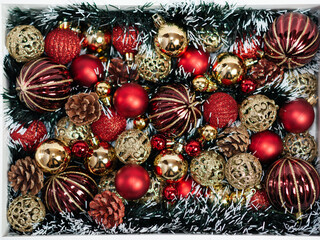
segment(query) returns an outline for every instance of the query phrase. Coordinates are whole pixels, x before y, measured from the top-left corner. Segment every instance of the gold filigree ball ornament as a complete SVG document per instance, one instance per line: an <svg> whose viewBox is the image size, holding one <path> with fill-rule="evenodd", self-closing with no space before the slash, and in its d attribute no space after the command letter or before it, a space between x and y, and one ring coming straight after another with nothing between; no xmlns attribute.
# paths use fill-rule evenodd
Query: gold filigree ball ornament
<svg viewBox="0 0 320 240"><path fill-rule="evenodd" d="M159 203L161 199L161 195L164 184L160 182L158 178L156 177L154 173L150 172L148 172L150 177L150 183L149 188L147 192L143 197L138 200L138 202L155 202Z"/></svg>
<svg viewBox="0 0 320 240"><path fill-rule="evenodd" d="M267 97L263 95L258 94L250 96L242 102L239 112L241 123L248 129L255 132L260 132L268 129L273 124L276 119L278 106L276 105L274 100L272 100Z"/></svg>
<svg viewBox="0 0 320 240"><path fill-rule="evenodd" d="M114 193L122 200L124 204L127 204L128 202L127 200L120 196L116 190L115 185L115 177L117 172L115 171L110 171L112 172L108 172L106 175L102 176L99 182L98 187L98 192L101 193L105 191L109 191Z"/></svg>
<svg viewBox="0 0 320 240"><path fill-rule="evenodd" d="M192 85L195 91L204 92L212 92L217 90L218 89L217 84L211 81L208 76L204 75L197 75L192 81Z"/></svg>
<svg viewBox="0 0 320 240"><path fill-rule="evenodd" d="M6 38L6 46L10 55L18 62L27 62L34 59L39 58L43 54L44 50L44 40L42 35L40 31L31 25L21 25L17 26L10 31Z"/></svg>
<svg viewBox="0 0 320 240"><path fill-rule="evenodd" d="M206 193L205 196L208 196L208 201L213 204L216 205L220 204L224 206L228 206L230 201L229 202L231 192L230 185L226 184L217 184L219 185L212 186L208 188Z"/></svg>
<svg viewBox="0 0 320 240"><path fill-rule="evenodd" d="M157 34L154 38L154 43L156 50L165 54L171 57L177 57L182 55L186 50L188 46L188 40L187 35L185 30L177 25L172 23L167 23L160 15L156 14L155 13L152 17L155 25L158 29L158 33Z"/></svg>
<svg viewBox="0 0 320 240"><path fill-rule="evenodd" d="M143 116L140 116L136 118L133 120L133 124L134 128L139 130L143 130L148 127L149 122L150 122L148 117L141 115Z"/></svg>
<svg viewBox="0 0 320 240"><path fill-rule="evenodd" d="M198 129L198 131L201 137L199 140L202 141L200 140L208 141L212 141L216 139L217 137L217 130L216 128L211 126L212 125L206 125Z"/></svg>
<svg viewBox="0 0 320 240"><path fill-rule="evenodd" d="M21 232L32 232L36 225L44 220L46 213L45 207L40 198L32 195L23 195L16 198L10 203L7 213L7 217L8 221L12 228Z"/></svg>
<svg viewBox="0 0 320 240"><path fill-rule="evenodd" d="M202 151L199 156L192 159L190 166L191 175L195 181L203 186L212 186L220 184L225 177L225 165L226 163L224 158L218 153L214 151Z"/></svg>
<svg viewBox="0 0 320 240"><path fill-rule="evenodd" d="M151 152L151 144L149 139L147 135L141 131L137 129L132 129L125 131L119 135L116 141L115 146L115 150L116 154L120 161L126 164L140 164L146 161L148 158Z"/></svg>
<svg viewBox="0 0 320 240"><path fill-rule="evenodd" d="M225 167L225 174L226 178L230 185L237 189L242 190L242 189L251 188L259 184L261 179L262 173L262 167L259 159L248 153L241 153L235 155L229 159Z"/></svg>
<svg viewBox="0 0 320 240"><path fill-rule="evenodd" d="M206 30L202 29L200 32L200 38L205 50L206 51L211 53L214 52L218 51L223 45L222 37L220 33L215 29Z"/></svg>
<svg viewBox="0 0 320 240"><path fill-rule="evenodd" d="M317 157L317 144L314 138L310 133L306 132L304 133L297 134L293 133L288 133L285 137L283 141L284 150L284 154L287 156L297 158L311 162Z"/></svg>

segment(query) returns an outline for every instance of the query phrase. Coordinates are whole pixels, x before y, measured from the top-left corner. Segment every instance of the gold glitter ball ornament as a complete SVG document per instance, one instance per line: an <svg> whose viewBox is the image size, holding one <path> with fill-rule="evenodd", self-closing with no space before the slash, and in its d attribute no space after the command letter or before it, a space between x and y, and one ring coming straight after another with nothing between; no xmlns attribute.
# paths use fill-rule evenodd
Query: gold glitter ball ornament
<svg viewBox="0 0 320 240"><path fill-rule="evenodd" d="M8 221L12 228L21 232L31 232L37 224L44 220L46 213L45 207L40 198L32 195L23 195L16 198L10 203L7 213L7 217Z"/></svg>
<svg viewBox="0 0 320 240"><path fill-rule="evenodd" d="M242 189L251 188L259 184L261 179L262 173L262 167L260 161L254 156L248 153L241 153L235 155L228 160L225 169L225 175L227 180L231 186L238 189Z"/></svg>
<svg viewBox="0 0 320 240"><path fill-rule="evenodd" d="M201 136L201 138L205 140L206 141L211 141L216 139L217 135L217 129L213 127L210 125L206 125L202 127L198 130Z"/></svg>
<svg viewBox="0 0 320 240"><path fill-rule="evenodd" d="M260 132L268 129L273 124L276 119L278 106L276 105L274 100L272 100L267 97L263 95L258 94L250 96L242 102L239 112L241 122L246 128L255 132Z"/></svg>
<svg viewBox="0 0 320 240"><path fill-rule="evenodd" d="M214 151L204 151L200 153L200 155L192 159L190 166L191 175L195 181L203 186L214 186L220 184L225 177L224 170L225 172L225 165L226 163L224 158L218 153Z"/></svg>
<svg viewBox="0 0 320 240"><path fill-rule="evenodd" d="M217 30L213 29L211 30L201 30L200 33L200 38L204 47L207 52L215 52L219 50L222 46L223 45L222 38Z"/></svg>
<svg viewBox="0 0 320 240"><path fill-rule="evenodd" d="M10 31L6 38L6 46L10 55L18 62L27 62L34 59L39 58L43 54L44 50L44 40L42 35L40 31L31 25L21 25L17 26Z"/></svg>

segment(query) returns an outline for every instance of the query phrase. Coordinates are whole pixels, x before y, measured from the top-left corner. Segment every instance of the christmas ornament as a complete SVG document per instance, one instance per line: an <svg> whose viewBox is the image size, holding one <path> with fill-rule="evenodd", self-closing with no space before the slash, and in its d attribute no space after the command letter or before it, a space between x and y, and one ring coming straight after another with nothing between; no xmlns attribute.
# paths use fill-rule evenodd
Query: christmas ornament
<svg viewBox="0 0 320 240"><path fill-rule="evenodd" d="M162 193L163 196L166 201L173 202L177 200L178 198L178 190L173 185L169 184L170 185L165 186Z"/></svg>
<svg viewBox="0 0 320 240"><path fill-rule="evenodd" d="M213 28L214 29L206 30L202 29L200 32L200 37L202 44L204 47L205 51L210 53L218 51L223 45L222 38L221 34L215 29Z"/></svg>
<svg viewBox="0 0 320 240"><path fill-rule="evenodd" d="M154 134L156 135L153 135L150 142L151 144L152 149L154 149L158 151L164 150L166 148L167 142L167 141L164 135L158 134Z"/></svg>
<svg viewBox="0 0 320 240"><path fill-rule="evenodd" d="M8 34L6 38L6 47L10 55L18 62L27 62L40 57L44 51L44 42L43 37L40 31L31 25L21 25L13 28Z"/></svg>
<svg viewBox="0 0 320 240"><path fill-rule="evenodd" d="M197 157L193 158L190 165L190 169L191 175L195 181L203 186L213 186L221 183L221 182L224 178L225 161L223 157L221 155L214 151L202 151L200 155Z"/></svg>
<svg viewBox="0 0 320 240"><path fill-rule="evenodd" d="M264 49L266 57L275 62L279 66L283 66L290 69L303 66L311 61L318 49L320 44L320 40L319 31L316 24L306 15L296 12L288 12L275 19L269 30L264 37Z"/></svg>
<svg viewBox="0 0 320 240"><path fill-rule="evenodd" d="M195 90L196 91L205 92L207 90L209 83L209 79L202 75L199 75L195 77L192 81L192 85Z"/></svg>
<svg viewBox="0 0 320 240"><path fill-rule="evenodd" d="M247 94L251 93L257 88L257 84L252 80L250 79L246 79L242 81L241 84L241 91Z"/></svg>
<svg viewBox="0 0 320 240"><path fill-rule="evenodd" d="M138 117L133 120L133 124L134 128L138 129L139 130L143 130L148 126L149 122L149 118L148 118L144 116L140 116Z"/></svg>
<svg viewBox="0 0 320 240"><path fill-rule="evenodd" d="M267 196L270 202L275 208L284 210L295 215L299 219L303 213L309 209L319 198L320 190L320 178L315 168L309 163L303 160L291 158L283 158L273 163L266 175L266 181L265 183Z"/></svg>
<svg viewBox="0 0 320 240"><path fill-rule="evenodd" d="M201 139L205 140L206 141L211 141L216 139L217 135L217 129L209 125L206 125L198 129L200 136L201 134Z"/></svg>
<svg viewBox="0 0 320 240"><path fill-rule="evenodd" d="M105 191L109 191L114 193L121 199L124 204L127 204L127 200L126 200L120 196L116 190L115 183L115 177L117 172L116 171L113 171L106 173L106 175L102 176L99 182L98 187L98 192L101 193Z"/></svg>
<svg viewBox="0 0 320 240"><path fill-rule="evenodd" d="M67 17L66 19L65 17L63 20L58 22L58 28L63 29L70 29L78 34L80 40L82 40L83 35L82 37L81 25L76 24L73 22L68 21Z"/></svg>
<svg viewBox="0 0 320 240"><path fill-rule="evenodd" d="M65 66L53 63L46 58L41 58L29 62L24 65L21 70L20 74L17 78L17 85L16 89L18 93L20 100L25 103L27 107L34 111L41 112L46 112L55 111L61 107L68 98L70 93L72 80L69 76L67 69Z"/></svg>
<svg viewBox="0 0 320 240"><path fill-rule="evenodd" d="M42 189L43 185L43 179L44 181L43 173L39 167L36 164L35 160L28 156L23 159L21 159L17 160L15 164L11 165L10 170L8 173L8 181L11 182L11 186L16 192L20 190L22 195L26 195L29 191L31 195L35 195Z"/></svg>
<svg viewBox="0 0 320 240"><path fill-rule="evenodd" d="M251 37L237 38L235 43L233 46L233 53L243 59L255 59L262 56L261 43L261 37L259 36L249 36Z"/></svg>
<svg viewBox="0 0 320 240"><path fill-rule="evenodd" d="M188 41L186 31L177 25L172 23L167 23L160 15L156 14L155 13L152 17L155 25L158 30L157 34L154 38L154 43L155 47L158 51L162 52L171 57L178 57L182 55L186 50L188 46Z"/></svg>
<svg viewBox="0 0 320 240"><path fill-rule="evenodd" d="M140 198L145 195L149 188L150 182L150 178L147 171L142 167L139 165L132 164L128 164L120 169L117 173L115 179L115 184L117 192L124 198L128 200L136 200Z"/></svg>
<svg viewBox="0 0 320 240"><path fill-rule="evenodd" d="M93 198L97 192L97 186L94 180L90 176L85 173L79 168L73 167L69 167L66 171L50 177L45 184L44 193L44 201L47 209L54 213L59 212L67 212L76 213L80 211L85 211L88 207L89 203Z"/></svg>
<svg viewBox="0 0 320 240"><path fill-rule="evenodd" d="M188 176L177 183L176 182L175 187L177 190L177 196L180 198L186 198L191 195L198 197L202 196L203 193L200 185L196 183L190 175L188 175Z"/></svg>
<svg viewBox="0 0 320 240"><path fill-rule="evenodd" d="M189 156L194 157L198 156L200 154L202 149L201 144L199 141L195 140L190 140L185 146L185 151Z"/></svg>
<svg viewBox="0 0 320 240"><path fill-rule="evenodd" d="M258 159L252 155L248 153L241 153L235 155L229 159L225 167L225 175L227 180L234 188L241 189L251 188L259 184L261 179L262 173L262 167Z"/></svg>
<svg viewBox="0 0 320 240"><path fill-rule="evenodd" d="M104 67L100 60L95 56L93 55L88 54L84 54L74 59L71 65L70 70L72 75L75 82L81 86L90 87L97 83L99 81L105 80L104 79L105 75L104 71Z"/></svg>
<svg viewBox="0 0 320 240"><path fill-rule="evenodd" d="M108 30L101 28L95 28L89 27L87 31L84 32L85 42L84 44L86 45L88 49L92 52L100 53L105 51L110 47L111 43L111 34Z"/></svg>
<svg viewBox="0 0 320 240"><path fill-rule="evenodd" d="M207 99L203 105L204 111L204 117L205 121L209 123L212 127L218 128L222 128L226 126L230 125L237 119L238 115L238 109L237 102L228 94L223 92L219 92L213 94Z"/></svg>
<svg viewBox="0 0 320 240"><path fill-rule="evenodd" d="M120 115L126 118L134 118L145 112L148 106L148 101L149 101L147 92L146 91L141 85L134 83L126 83L117 89L113 97L113 102L115 109L119 115Z"/></svg>
<svg viewBox="0 0 320 240"><path fill-rule="evenodd" d="M111 93L112 87L109 83L105 82L97 82L97 84L95 86L95 93L99 96L99 100L103 103L105 107L110 107L111 105Z"/></svg>
<svg viewBox="0 0 320 240"><path fill-rule="evenodd" d="M86 157L89 151L89 147L87 142L80 140L78 141L77 141L72 144L71 151L73 155L79 158L83 158Z"/></svg>
<svg viewBox="0 0 320 240"><path fill-rule="evenodd" d="M138 81L139 77L138 71L135 69L131 67L123 60L119 58L114 58L110 60L108 71L108 76L106 80L109 83L115 85L121 85L130 82L134 82Z"/></svg>
<svg viewBox="0 0 320 240"><path fill-rule="evenodd" d="M185 86L181 84L173 84L169 85L161 86L153 97L150 101L149 112L149 117L154 127L161 133L171 137L178 137L182 135L186 132L194 128L198 120L201 116L201 112L198 108L199 106L199 102L195 101L195 95L190 93L190 90Z"/></svg>
<svg viewBox="0 0 320 240"><path fill-rule="evenodd" d="M70 150L62 141L55 139L50 139L43 141L37 148L37 149L35 153L35 159L36 163L41 170L45 173L56 174L61 172L64 171L67 167L69 163L71 157L70 155L71 151Z"/></svg>
<svg viewBox="0 0 320 240"><path fill-rule="evenodd" d="M152 172L148 172L150 177L150 185L148 190L146 194L141 198L137 201L144 203L151 202L155 202L159 203L161 199L161 193L163 186L156 176Z"/></svg>
<svg viewBox="0 0 320 240"><path fill-rule="evenodd" d="M291 101L285 104L280 108L279 112L279 116L280 120L284 127L288 132L297 133L301 133L306 131L310 128L314 121L315 115L313 107L304 99L300 98L293 101Z"/></svg>
<svg viewBox="0 0 320 240"><path fill-rule="evenodd" d="M270 201L269 203L268 197L265 190L257 190L255 194L252 196L248 205L248 209L257 210L266 210L270 205Z"/></svg>
<svg viewBox="0 0 320 240"><path fill-rule="evenodd" d="M80 40L77 34L73 31L69 29L62 29L56 28L48 33L45 39L45 44L44 49L46 54L55 62L61 64L66 64L70 62L79 55L81 49L81 45Z"/></svg>
<svg viewBox="0 0 320 240"><path fill-rule="evenodd" d="M276 119L277 111L278 107L274 101L263 95L257 94L258 95L253 95L244 100L241 105L239 110L239 114L241 122L245 127L252 131L257 132L263 131L268 129L273 124Z"/></svg>
<svg viewBox="0 0 320 240"><path fill-rule="evenodd" d="M240 204L241 206L245 205L247 200L245 194L244 196L243 191L238 191L238 190L234 192L232 192L230 193L229 198L230 203L232 203L236 205Z"/></svg>
<svg viewBox="0 0 320 240"><path fill-rule="evenodd" d="M208 202L215 205L221 205L228 206L230 201L230 193L231 195L230 185L222 184L217 184L219 185L211 186L211 187L207 189L206 193L205 193L208 198Z"/></svg>
<svg viewBox="0 0 320 240"><path fill-rule="evenodd" d="M41 201L41 199L35 196L29 195L23 195L25 196L20 196L14 199L10 204L7 213L7 218L9 223L12 227L14 229L24 233L27 232L32 232L37 225L39 223L43 221L45 217L46 213L45 207Z"/></svg>

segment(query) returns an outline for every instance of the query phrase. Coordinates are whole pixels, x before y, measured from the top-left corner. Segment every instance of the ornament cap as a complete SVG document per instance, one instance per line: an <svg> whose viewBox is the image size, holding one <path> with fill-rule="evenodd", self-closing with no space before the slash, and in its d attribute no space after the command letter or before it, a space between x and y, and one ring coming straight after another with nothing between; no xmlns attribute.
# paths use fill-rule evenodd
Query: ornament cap
<svg viewBox="0 0 320 240"><path fill-rule="evenodd" d="M160 28L160 26L165 24L166 22L162 16L158 14L154 14L152 17L152 18L154 22L154 24L156 28Z"/></svg>

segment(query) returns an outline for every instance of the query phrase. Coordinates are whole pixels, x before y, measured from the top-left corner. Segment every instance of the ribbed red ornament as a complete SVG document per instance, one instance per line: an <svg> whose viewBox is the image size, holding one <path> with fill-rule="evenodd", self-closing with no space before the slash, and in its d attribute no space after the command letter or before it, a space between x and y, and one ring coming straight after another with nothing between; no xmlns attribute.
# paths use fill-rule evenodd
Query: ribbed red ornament
<svg viewBox="0 0 320 240"><path fill-rule="evenodd" d="M64 65L59 65L50 61L48 58L40 58L27 63L23 66L17 79L17 89L20 100L26 104L32 111L43 112L55 111L63 106L70 94L72 80L69 76L67 69Z"/></svg>
<svg viewBox="0 0 320 240"><path fill-rule="evenodd" d="M124 55L127 53L131 53L136 54L141 43L141 38L140 40L138 39L139 33L138 29L136 27L132 26L117 26L113 28L112 39L112 43L115 48L120 54Z"/></svg>

